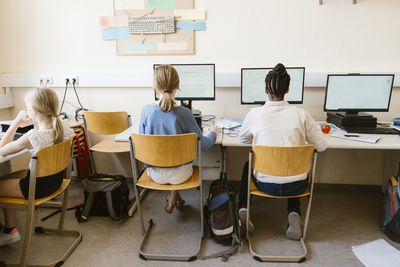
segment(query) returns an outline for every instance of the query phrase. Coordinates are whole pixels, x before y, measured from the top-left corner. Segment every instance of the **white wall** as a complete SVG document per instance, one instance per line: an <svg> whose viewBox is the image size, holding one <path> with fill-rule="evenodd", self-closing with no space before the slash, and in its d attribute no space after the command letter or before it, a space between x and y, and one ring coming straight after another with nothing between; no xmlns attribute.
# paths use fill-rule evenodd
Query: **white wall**
<svg viewBox="0 0 400 267"><path fill-rule="evenodd" d="M318 5L318 0L254 0L250 1L236 0L224 1L202 0L195 1L196 8L205 8L208 14L206 31L196 33L196 55L191 56L137 57L116 57L115 45L113 41L102 41L99 24L99 15L113 15L113 0L38 0L34 1L16 0L1 0L0 5L0 30L1 42L0 57L4 65L2 71L9 73L72 73L121 73L147 70L150 72L153 63L216 62L217 72L235 72L245 66L271 66L278 62L295 66L305 66L308 71L316 72L335 71L399 71L400 55L397 51L400 37L397 33L400 26L398 15L400 11L400 2L396 0L359 0L359 4L353 5L351 0L325 0L322 6Z"/></svg>
<svg viewBox="0 0 400 267"><path fill-rule="evenodd" d="M324 5L319 6L317 0L258 0L248 1L236 0L226 1L196 0L195 7L207 9L207 31L196 33L196 55L189 56L137 57L116 57L115 43L102 41L98 21L99 16L113 14L112 0L57 0L38 0L34 1L14 0L1 0L0 5L0 73L47 73L51 74L108 73L120 73L151 72L153 63L186 63L209 62L216 63L216 73L239 72L241 67L272 66L278 62L293 66L305 66L307 71L316 72L368 72L400 71L400 54L398 50L400 37L397 33L400 26L400 0L361 0L354 6L351 0L324 0ZM380 184L383 165L384 152L340 151L329 151L320 157L319 173L321 182ZM85 107L96 110L125 110L132 114L134 123L138 122L142 105L153 102L153 95L150 88L81 88L78 92ZM252 106L241 106L239 88L217 88L215 101L193 103L205 113L223 117L236 117L243 118ZM322 109L324 93L323 88L306 88L303 107L317 120L322 120L326 116ZM14 88L16 107L0 111L0 119L11 119L23 106L23 95L30 89ZM388 120L400 115L400 90L394 89L390 112L376 114L380 120ZM235 153L229 153L230 177L240 177L242 161L246 159L246 153ZM75 97L70 89L67 99L76 105ZM66 103L66 111L71 114L74 110ZM61 98L62 90L58 88L57 92Z"/></svg>

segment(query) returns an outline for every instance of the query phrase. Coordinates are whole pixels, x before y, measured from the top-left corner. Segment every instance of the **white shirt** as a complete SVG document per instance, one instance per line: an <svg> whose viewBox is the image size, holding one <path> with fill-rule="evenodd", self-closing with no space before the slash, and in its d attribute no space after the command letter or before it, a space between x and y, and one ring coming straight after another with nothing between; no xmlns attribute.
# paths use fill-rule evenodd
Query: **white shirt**
<svg viewBox="0 0 400 267"><path fill-rule="evenodd" d="M313 144L316 150L320 152L325 150L327 147L326 139L319 130L313 118L303 109L289 104L285 101L268 101L262 106L251 109L244 120L239 136L240 141L246 143L252 143L252 146L260 145L265 146L296 146L300 145ZM278 184L293 182L306 179L307 173L294 176L288 176L282 177L269 175L254 171L254 174L258 181L269 183L280 183Z"/></svg>
<svg viewBox="0 0 400 267"><path fill-rule="evenodd" d="M30 129L26 134L33 148L30 151L32 155L36 155L37 152L42 148L50 146L54 144L54 139L55 131L54 129L46 130ZM74 133L69 127L68 122L64 121L62 121L63 130L64 134L64 140L66 140L76 135Z"/></svg>

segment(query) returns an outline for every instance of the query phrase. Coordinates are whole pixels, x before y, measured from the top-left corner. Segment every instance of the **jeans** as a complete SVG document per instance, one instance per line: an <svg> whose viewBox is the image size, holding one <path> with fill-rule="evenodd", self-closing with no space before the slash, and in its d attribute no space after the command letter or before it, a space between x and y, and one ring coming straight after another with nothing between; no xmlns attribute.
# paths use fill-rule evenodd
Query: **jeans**
<svg viewBox="0 0 400 267"><path fill-rule="evenodd" d="M261 182L257 180L252 171L251 176L253 181L259 190L265 193L276 196L286 196L297 195L303 193L308 186L308 182L307 179L284 184L268 183ZM242 177L240 190L239 201L239 208L247 208L248 174L249 163L247 161L243 168ZM301 215L300 208L300 198L288 198L288 207L287 205L288 214L291 212L296 212Z"/></svg>

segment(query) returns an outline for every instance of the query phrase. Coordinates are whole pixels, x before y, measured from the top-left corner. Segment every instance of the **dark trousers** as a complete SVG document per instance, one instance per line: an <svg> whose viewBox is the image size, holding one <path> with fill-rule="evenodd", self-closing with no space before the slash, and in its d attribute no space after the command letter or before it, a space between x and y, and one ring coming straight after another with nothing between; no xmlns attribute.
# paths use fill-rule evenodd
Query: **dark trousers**
<svg viewBox="0 0 400 267"><path fill-rule="evenodd" d="M308 186L308 182L307 179L299 181L288 183L283 184L269 183L264 183L257 180L252 171L251 176L253 181L259 190L265 193L276 196L286 196L297 195L303 193ZM243 168L242 177L240 190L239 201L239 208L247 208L248 174L249 163L247 161ZM291 212L296 212L300 215L300 198L288 198L288 207L287 205L288 214Z"/></svg>

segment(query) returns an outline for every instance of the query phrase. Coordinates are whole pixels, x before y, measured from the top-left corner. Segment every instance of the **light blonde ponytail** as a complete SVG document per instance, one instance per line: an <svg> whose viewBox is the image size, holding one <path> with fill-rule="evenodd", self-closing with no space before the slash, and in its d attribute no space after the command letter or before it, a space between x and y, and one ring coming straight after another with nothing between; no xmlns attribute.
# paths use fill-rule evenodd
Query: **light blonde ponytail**
<svg viewBox="0 0 400 267"><path fill-rule="evenodd" d="M172 96L174 90L179 89L179 82L180 82L178 74L175 68L170 65L161 65L155 69L154 74L153 85L155 90L162 95L161 101L159 103L160 109L164 112L170 112L172 108L177 104Z"/></svg>
<svg viewBox="0 0 400 267"><path fill-rule="evenodd" d="M37 88L30 94L25 98L25 101L30 103L36 112L38 116L44 116L52 119L52 127L55 131L54 140L54 144L62 142L64 137L64 132L62 124L58 116L58 99L56 93L52 89L48 88Z"/></svg>
<svg viewBox="0 0 400 267"><path fill-rule="evenodd" d="M63 126L60 119L57 117L56 117L52 120L56 123L55 124L53 127L55 131L54 142L54 144L57 144L62 142L64 138L64 131Z"/></svg>

